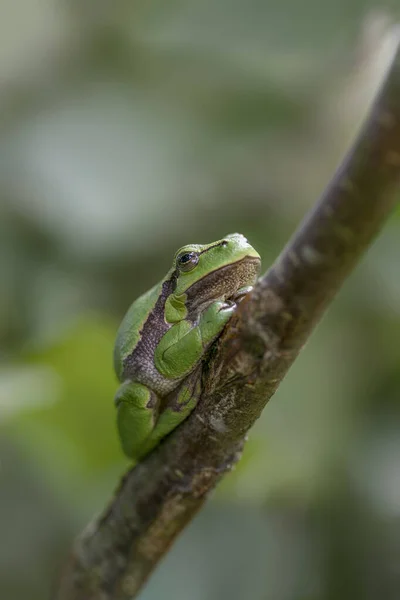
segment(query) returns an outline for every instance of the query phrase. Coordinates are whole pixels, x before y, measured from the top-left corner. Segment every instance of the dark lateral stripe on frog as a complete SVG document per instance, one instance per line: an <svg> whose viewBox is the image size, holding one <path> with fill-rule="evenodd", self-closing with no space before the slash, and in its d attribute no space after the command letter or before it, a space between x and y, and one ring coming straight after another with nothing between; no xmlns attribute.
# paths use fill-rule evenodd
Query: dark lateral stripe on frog
<svg viewBox="0 0 400 600"><path fill-rule="evenodd" d="M226 265L208 273L206 276L199 280L186 290L187 299L187 303L189 307L188 319L195 319L198 307L208 300L223 297L227 299L232 296L240 287L240 283L243 279L242 275L246 270L249 274L249 281L253 273L257 277L260 264L260 260L254 257L248 256L236 262ZM207 286L203 285L205 277L207 280Z"/></svg>
<svg viewBox="0 0 400 600"><path fill-rule="evenodd" d="M176 287L177 271L171 273L171 277L163 282L161 292L156 303L144 324L143 328L140 332L140 340L135 349L131 354L127 356L123 362L123 378L134 378L138 381L144 381L148 378L145 375L148 369L154 371L154 352L160 339L171 326L164 321L165 304L167 299L174 291ZM137 352L142 358L139 364L135 361L135 356Z"/></svg>

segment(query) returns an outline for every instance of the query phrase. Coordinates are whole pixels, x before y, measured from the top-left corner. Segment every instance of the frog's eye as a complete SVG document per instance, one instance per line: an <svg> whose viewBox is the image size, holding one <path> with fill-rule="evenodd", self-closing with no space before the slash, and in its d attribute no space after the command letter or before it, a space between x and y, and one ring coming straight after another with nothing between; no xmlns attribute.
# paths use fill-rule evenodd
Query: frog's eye
<svg viewBox="0 0 400 600"><path fill-rule="evenodd" d="M177 256L176 261L177 266L181 272L186 272L191 271L198 263L199 259L199 255L195 252L182 252Z"/></svg>

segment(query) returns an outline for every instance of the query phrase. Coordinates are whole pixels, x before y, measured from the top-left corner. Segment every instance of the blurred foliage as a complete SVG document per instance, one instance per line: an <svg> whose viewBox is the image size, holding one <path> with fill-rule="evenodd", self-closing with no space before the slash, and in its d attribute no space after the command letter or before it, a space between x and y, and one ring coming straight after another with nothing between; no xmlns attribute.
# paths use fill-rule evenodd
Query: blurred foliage
<svg viewBox="0 0 400 600"><path fill-rule="evenodd" d="M399 17L398 0L230 1L161 1L3 0L0 27L0 266L2 283L0 297L0 466L1 488L0 598L12 600L47 598L74 535L106 503L127 464L119 449L114 423L112 349L117 324L131 301L163 276L177 247L188 242L208 242L234 230L244 233L260 251L266 269L323 188L362 120L382 69L384 53L380 43L388 19ZM400 402L400 279L398 275L399 211L346 285L250 435L242 461L175 546L143 593L142 598L316 600L397 598L400 587Z"/></svg>

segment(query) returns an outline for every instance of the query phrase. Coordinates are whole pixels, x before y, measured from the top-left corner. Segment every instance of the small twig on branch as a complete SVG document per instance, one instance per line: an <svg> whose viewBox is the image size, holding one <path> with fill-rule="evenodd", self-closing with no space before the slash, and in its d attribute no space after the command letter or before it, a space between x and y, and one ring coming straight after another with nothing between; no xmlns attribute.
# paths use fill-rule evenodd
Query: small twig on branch
<svg viewBox="0 0 400 600"><path fill-rule="evenodd" d="M57 600L131 600L136 595L178 534L201 508L208 494L239 457L246 434L278 386L328 304L375 236L394 205L400 179L400 40L396 32L396 49L385 80L360 135L318 203L275 262L248 297L241 303L235 316L220 339L215 354L205 367L204 390L201 401L190 417L141 463L127 473L106 512L90 525L77 540L63 574L57 596Z"/></svg>

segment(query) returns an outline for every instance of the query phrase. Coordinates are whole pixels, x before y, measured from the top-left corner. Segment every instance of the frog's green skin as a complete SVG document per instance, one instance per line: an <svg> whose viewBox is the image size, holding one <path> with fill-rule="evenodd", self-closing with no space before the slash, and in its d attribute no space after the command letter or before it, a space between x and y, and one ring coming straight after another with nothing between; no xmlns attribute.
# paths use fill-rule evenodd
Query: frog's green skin
<svg viewBox="0 0 400 600"><path fill-rule="evenodd" d="M219 241L206 245L191 245L183 247L176 253L172 267L164 279L132 304L123 320L118 332L114 353L115 370L121 383L115 398L118 414L117 419L119 432L124 452L132 459L139 460L154 448L160 440L181 423L193 409L199 398L201 390L201 360L207 350L220 334L235 310L236 304L256 281L260 267L260 256L241 234L232 234ZM173 403L168 401L168 395L179 386L180 390Z"/></svg>

